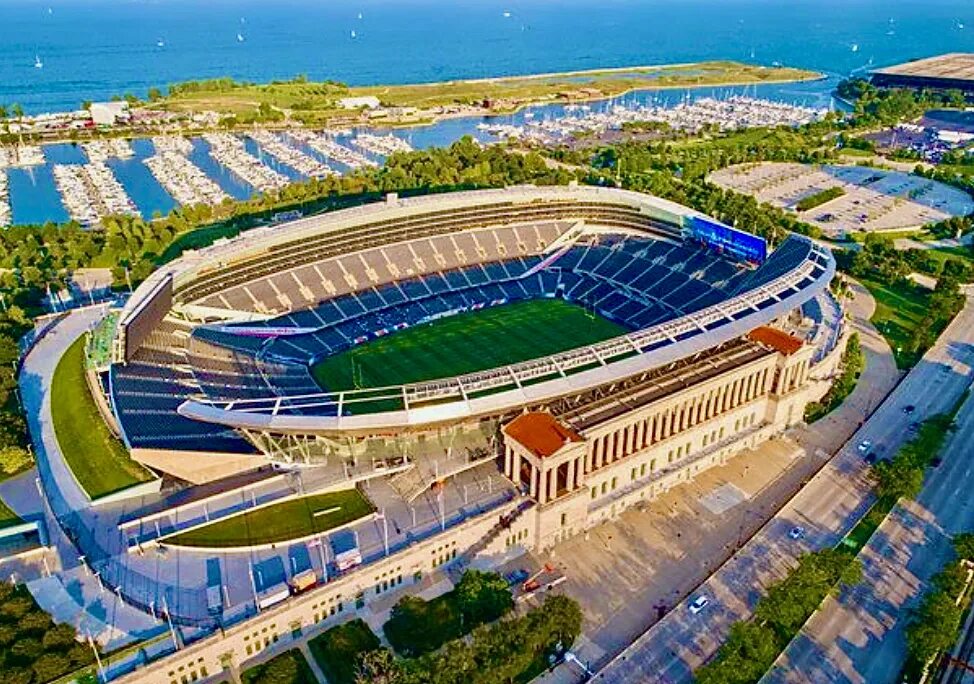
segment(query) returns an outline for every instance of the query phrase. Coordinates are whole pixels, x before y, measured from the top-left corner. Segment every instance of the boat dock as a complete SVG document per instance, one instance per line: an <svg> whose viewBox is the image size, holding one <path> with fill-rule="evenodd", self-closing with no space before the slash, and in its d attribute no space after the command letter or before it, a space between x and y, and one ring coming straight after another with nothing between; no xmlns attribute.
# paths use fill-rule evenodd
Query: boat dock
<svg viewBox="0 0 974 684"><path fill-rule="evenodd" d="M0 168L23 168L42 165L45 163L45 157L41 146L17 144L4 147L0 145Z"/></svg>
<svg viewBox="0 0 974 684"><path fill-rule="evenodd" d="M412 146L404 140L391 134L383 135L379 135L364 133L354 137L351 143L364 151L381 156L388 156L397 152L413 152Z"/></svg>
<svg viewBox="0 0 974 684"><path fill-rule="evenodd" d="M56 185L63 199L64 205L72 219L85 226L89 227L97 225L104 217L112 215L125 215L138 216L137 209L109 167L102 162L81 165L71 165L57 164L52 169Z"/></svg>
<svg viewBox="0 0 974 684"><path fill-rule="evenodd" d="M257 130L246 133L260 148L264 152L275 158L279 162L288 166L309 178L313 177L319 178L335 173L327 165L287 143L278 135L268 130Z"/></svg>
<svg viewBox="0 0 974 684"><path fill-rule="evenodd" d="M183 155L173 151L164 151L144 160L144 162L153 175L171 196L182 206L188 206L202 204L218 204L230 197L198 167Z"/></svg>
<svg viewBox="0 0 974 684"><path fill-rule="evenodd" d="M94 140L82 144L82 148L90 162L95 163L104 162L111 158L128 159L134 157L134 151L128 140L117 138L110 139Z"/></svg>
<svg viewBox="0 0 974 684"><path fill-rule="evenodd" d="M711 126L725 131L762 126L800 126L823 118L828 110L808 107L742 96L733 96L725 99L708 97L682 102L674 106L653 104L633 106L617 105L602 111L593 111L589 105L566 106L565 115L559 117L527 120L523 125L482 123L477 127L501 139L517 139L545 144L565 141L581 133L598 135L610 130L620 130L628 124L660 123L672 129L696 134Z"/></svg>
<svg viewBox="0 0 974 684"><path fill-rule="evenodd" d="M151 140L156 154L171 152L183 155L189 155L193 149L192 143L189 139L182 136L166 135L164 136L154 136Z"/></svg>
<svg viewBox="0 0 974 684"><path fill-rule="evenodd" d="M377 167L377 163L357 152L340 144L327 135L307 130L297 130L290 133L293 139L306 143L315 151L326 157L353 169L364 167Z"/></svg>
<svg viewBox="0 0 974 684"><path fill-rule="evenodd" d="M0 227L5 227L12 224L12 216L11 207L9 199L9 189L7 176L7 172L5 167L0 166Z"/></svg>
<svg viewBox="0 0 974 684"><path fill-rule="evenodd" d="M281 189L290 182L288 178L274 170L246 151L243 141L231 134L225 133L213 133L203 135L204 140L210 145L210 154L215 160L253 188L261 192Z"/></svg>

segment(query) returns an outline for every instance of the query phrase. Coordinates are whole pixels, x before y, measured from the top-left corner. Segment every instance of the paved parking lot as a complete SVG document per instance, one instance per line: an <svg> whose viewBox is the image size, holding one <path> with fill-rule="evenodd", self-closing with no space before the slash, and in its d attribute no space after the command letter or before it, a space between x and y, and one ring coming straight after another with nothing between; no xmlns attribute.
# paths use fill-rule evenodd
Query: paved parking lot
<svg viewBox="0 0 974 684"><path fill-rule="evenodd" d="M834 187L843 188L844 194L809 210L797 213L803 221L818 226L829 236L837 237L852 231L881 231L916 227L974 211L974 202L968 194L951 186L908 173L861 166L817 165L766 162L733 166L715 171L709 179L718 185L754 196L760 201L791 210L804 198Z"/></svg>

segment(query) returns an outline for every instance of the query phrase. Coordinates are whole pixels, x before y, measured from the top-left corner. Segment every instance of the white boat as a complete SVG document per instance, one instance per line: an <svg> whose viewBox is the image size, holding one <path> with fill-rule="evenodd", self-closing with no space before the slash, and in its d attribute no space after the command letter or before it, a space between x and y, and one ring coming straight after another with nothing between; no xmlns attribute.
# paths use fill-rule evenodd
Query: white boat
<svg viewBox="0 0 974 684"><path fill-rule="evenodd" d="M37 70L43 68L43 63L38 55L35 55L35 59L34 66Z"/></svg>
<svg viewBox="0 0 974 684"><path fill-rule="evenodd" d="M238 32L236 37L238 42L244 42L245 40L244 36L240 33Z"/></svg>
<svg viewBox="0 0 974 684"><path fill-rule="evenodd" d="M161 48L165 46L165 44L164 40L160 38L156 43L157 47Z"/></svg>
<svg viewBox="0 0 974 684"><path fill-rule="evenodd" d="M859 47L858 43L853 43L851 46L851 51L853 52L857 52L859 51Z"/></svg>
<svg viewBox="0 0 974 684"><path fill-rule="evenodd" d="M353 39L357 37L356 31L355 30L351 30L350 33L350 37Z"/></svg>
<svg viewBox="0 0 974 684"><path fill-rule="evenodd" d="M504 11L503 13L503 17L508 18L512 17L511 16L511 12L509 11Z"/></svg>

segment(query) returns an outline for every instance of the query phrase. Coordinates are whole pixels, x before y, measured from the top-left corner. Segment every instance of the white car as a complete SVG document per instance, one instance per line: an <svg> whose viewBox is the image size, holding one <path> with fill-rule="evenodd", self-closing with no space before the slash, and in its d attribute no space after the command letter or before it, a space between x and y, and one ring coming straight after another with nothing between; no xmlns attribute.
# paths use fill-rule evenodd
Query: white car
<svg viewBox="0 0 974 684"><path fill-rule="evenodd" d="M694 615L698 614L708 605L710 601L708 597L701 595L693 600L689 605L689 611Z"/></svg>
<svg viewBox="0 0 974 684"><path fill-rule="evenodd" d="M867 453L872 445L872 441L867 439L862 441L857 448L859 453L863 454Z"/></svg>

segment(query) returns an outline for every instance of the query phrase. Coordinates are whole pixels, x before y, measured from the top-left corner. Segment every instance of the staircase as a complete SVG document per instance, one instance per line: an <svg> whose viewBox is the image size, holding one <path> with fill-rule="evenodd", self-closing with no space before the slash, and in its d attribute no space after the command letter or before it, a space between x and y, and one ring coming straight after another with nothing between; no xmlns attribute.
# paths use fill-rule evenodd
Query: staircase
<svg viewBox="0 0 974 684"><path fill-rule="evenodd" d="M454 583L458 582L464 571L469 566L473 559L501 534L510 528L515 521L526 511L535 505L534 500L525 497L512 511L502 516L500 520L485 533L479 540L469 547L452 562L446 569L447 574Z"/></svg>

